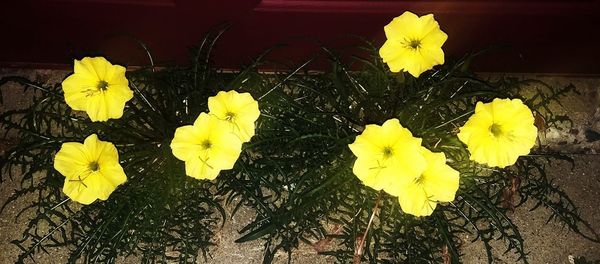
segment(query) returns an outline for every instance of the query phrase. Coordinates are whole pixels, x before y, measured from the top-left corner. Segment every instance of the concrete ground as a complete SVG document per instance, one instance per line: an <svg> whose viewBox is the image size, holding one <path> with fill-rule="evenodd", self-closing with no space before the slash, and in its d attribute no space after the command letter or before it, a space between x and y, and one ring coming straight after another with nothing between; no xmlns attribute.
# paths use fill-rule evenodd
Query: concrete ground
<svg viewBox="0 0 600 264"><path fill-rule="evenodd" d="M597 135L600 131L600 78L581 78L558 76L527 75L523 77L540 79L552 85L564 85L572 83L579 89L580 95L572 94L563 100L564 109L559 110L568 115L574 122L573 127L561 130L550 129L541 138L543 143L563 152L580 153L574 156L576 168L572 170L567 162L559 162L552 164L549 170L549 176L555 179L555 184L563 188L579 208L582 217L590 223L594 229L600 231L600 174L600 139ZM550 213L544 209L529 211L533 204L526 204L515 211L511 217L520 229L525 241L526 250L529 254L530 263L572 263L573 257L585 257L588 261L600 260L600 244L590 242L579 236L561 227L560 223L552 222L546 223ZM220 230L216 232L215 242L217 246L212 249L210 259L199 263L261 263L263 247L261 241L235 245L234 240L241 236L236 232L252 219L253 213L250 209L243 209ZM15 219L16 214L35 197L31 197L11 204L0 216L0 263L13 263L20 250L8 242L20 237L27 222L27 214ZM0 76L19 75L40 81L59 82L69 72L52 70L32 70L0 69ZM29 96L14 86L3 87L4 103L0 108L0 112L27 106L30 102ZM482 244L477 242L471 244L467 236L461 250L465 254L462 258L464 263L485 263L486 257ZM293 263L332 263L334 260L318 255L309 245L304 245L293 254ZM35 256L37 263L65 263L67 252L63 249L49 249L49 254L40 253ZM4 203L17 187L19 178L0 183L0 204ZM515 258L511 253L503 254L503 244L499 241L496 263L515 263ZM0 154L17 140L9 134L9 140L0 140ZM286 263L288 257L283 253L277 256L275 263ZM139 263L136 257L118 260L122 263ZM536 90L529 88L525 92L531 94Z"/></svg>

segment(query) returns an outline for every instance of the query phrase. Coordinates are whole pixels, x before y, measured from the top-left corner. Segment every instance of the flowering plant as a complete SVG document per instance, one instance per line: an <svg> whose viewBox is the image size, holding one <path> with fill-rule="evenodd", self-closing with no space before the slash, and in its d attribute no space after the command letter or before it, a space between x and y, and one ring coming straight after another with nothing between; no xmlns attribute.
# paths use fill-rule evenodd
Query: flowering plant
<svg viewBox="0 0 600 264"><path fill-rule="evenodd" d="M518 89L528 82L502 78L487 82L468 70L473 54L447 64L441 47L448 37L431 15L419 17L407 11L384 28L388 40L380 47L365 42L366 55L347 58L323 47L320 56L331 61L331 69L317 74L302 74L315 57L297 67L268 75L257 72L263 58L235 74L219 73L210 66L210 46L200 46L191 67L157 70L153 66L129 73L101 58L87 58L75 62L74 73L60 85L46 87L19 77L3 78L0 84L13 81L38 90L32 107L2 114L0 123L18 133L21 141L2 158L2 169L12 175L20 167L25 181L8 202L25 197L27 193L38 192L39 196L30 208L36 212L22 238L14 241L22 250L20 262L44 247L70 245L70 260L113 262L119 256L139 254L145 262L195 262L199 251L206 257L219 222L228 220L223 205L232 206L231 216L244 206L256 211L255 219L240 230L239 243L260 239L265 240L264 263L270 263L280 249L290 253L302 242L311 244L319 253L335 257L339 262L460 263L460 234L471 234L483 243L490 263L493 259L492 240L499 239L526 264L527 256L519 230L507 214L528 199L550 209L554 219L596 243L600 238L577 213L576 208L566 194L548 182L545 165L548 160L569 158L534 147L537 135L536 116L548 127L564 121L545 108L573 88L552 88L534 98L523 98ZM213 43L222 32L208 33L206 43ZM348 65L361 65L351 72Z"/></svg>

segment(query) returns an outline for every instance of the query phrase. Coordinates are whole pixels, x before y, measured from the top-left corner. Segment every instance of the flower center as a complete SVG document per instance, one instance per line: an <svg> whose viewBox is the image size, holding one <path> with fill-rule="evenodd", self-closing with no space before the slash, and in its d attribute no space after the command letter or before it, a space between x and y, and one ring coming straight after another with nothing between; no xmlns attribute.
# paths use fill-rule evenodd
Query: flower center
<svg viewBox="0 0 600 264"><path fill-rule="evenodd" d="M228 121L232 121L236 116L236 114L232 112L227 112L226 115L225 119Z"/></svg>
<svg viewBox="0 0 600 264"><path fill-rule="evenodd" d="M489 129L492 134L496 137L498 137L502 135L503 133L501 126L497 124L492 124Z"/></svg>
<svg viewBox="0 0 600 264"><path fill-rule="evenodd" d="M204 140L201 144L201 147L206 150L206 149L210 149L212 147L212 143L208 140Z"/></svg>
<svg viewBox="0 0 600 264"><path fill-rule="evenodd" d="M423 174L422 173L419 177L415 178L414 182L417 184L422 184L424 182L424 178L425 178Z"/></svg>
<svg viewBox="0 0 600 264"><path fill-rule="evenodd" d="M91 162L88 166L89 170L92 170L90 171L95 172L99 170L99 166L98 162Z"/></svg>
<svg viewBox="0 0 600 264"><path fill-rule="evenodd" d="M109 85L107 81L101 80L100 80L97 85L97 89L100 91L106 91Z"/></svg>
<svg viewBox="0 0 600 264"><path fill-rule="evenodd" d="M393 155L393 151L391 147L387 146L385 148L384 146L383 153L384 157L387 158Z"/></svg>
<svg viewBox="0 0 600 264"><path fill-rule="evenodd" d="M407 46L412 49L415 50L419 49L421 45L421 41L417 39L414 39L409 41Z"/></svg>

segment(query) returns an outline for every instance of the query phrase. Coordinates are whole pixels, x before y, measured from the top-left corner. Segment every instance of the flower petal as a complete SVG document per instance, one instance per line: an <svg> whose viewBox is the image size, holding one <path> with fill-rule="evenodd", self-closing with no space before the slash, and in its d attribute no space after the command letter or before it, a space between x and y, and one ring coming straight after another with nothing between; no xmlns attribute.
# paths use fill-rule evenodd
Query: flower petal
<svg viewBox="0 0 600 264"><path fill-rule="evenodd" d="M112 74L112 71L110 71L110 67L113 65L104 58L105 57L86 57L82 59L82 64L86 65L89 70L90 68L94 71L99 80L105 80L106 82L108 76L108 72Z"/></svg>
<svg viewBox="0 0 600 264"><path fill-rule="evenodd" d="M534 119L531 110L518 99L500 99L496 98L490 103L486 103L478 102L474 113L460 130L458 137L462 142L466 144L471 155L470 159L483 164L494 167L504 167L509 166L515 163L519 156L528 154L530 150L535 144L537 136L537 129L534 124Z"/></svg>
<svg viewBox="0 0 600 264"><path fill-rule="evenodd" d="M387 63L392 72L406 71L415 77L419 77L424 72L433 68L433 66L444 63L444 55L442 47L448 37L439 27L432 14L419 17L410 12L405 12L400 16L393 19L389 24L384 27L387 39L379 51L379 53L385 63Z"/></svg>
<svg viewBox="0 0 600 264"><path fill-rule="evenodd" d="M202 140L202 135L198 133L197 129L192 126L184 126L176 129L172 142L170 146L175 157L182 161L186 161L195 158L201 150L200 144Z"/></svg>
<svg viewBox="0 0 600 264"><path fill-rule="evenodd" d="M122 66L118 65L113 65L109 63L108 69L109 68L111 69L110 70L107 74L105 81L107 81L110 87L114 86L118 86L127 87L127 91L128 89L131 93L131 89L128 88L129 83L126 77L126 68Z"/></svg>
<svg viewBox="0 0 600 264"><path fill-rule="evenodd" d="M87 102L86 108L86 112L90 118L93 122L100 121L106 121L109 119L108 104L105 97L99 94L95 94L97 95L90 96Z"/></svg>
<svg viewBox="0 0 600 264"><path fill-rule="evenodd" d="M406 53L410 51L402 45L400 41L392 40L387 40L379 50L379 54L383 61L389 65L391 72L399 72L403 68L402 63L405 59ZM393 64L396 67L392 67Z"/></svg>
<svg viewBox="0 0 600 264"><path fill-rule="evenodd" d="M117 163L115 164L108 165L104 164L100 166L100 171L105 180L107 180L111 185L115 187L124 183L128 180L125 173L123 169L120 165L120 164Z"/></svg>
<svg viewBox="0 0 600 264"><path fill-rule="evenodd" d="M239 156L241 152L242 143L237 136L232 133L223 133L214 138L214 147L210 151L210 155L213 165L220 169L225 170L232 169Z"/></svg>
<svg viewBox="0 0 600 264"><path fill-rule="evenodd" d="M63 192L72 200L80 203L86 205L88 205L95 201L99 197L96 193L89 191L87 186L82 180L76 179L72 179L66 178L63 187Z"/></svg>
<svg viewBox="0 0 600 264"><path fill-rule="evenodd" d="M99 81L100 79L94 68L94 66L91 61L91 58L87 57L86 57L81 60L74 60L74 75L80 76L84 78Z"/></svg>
<svg viewBox="0 0 600 264"><path fill-rule="evenodd" d="M66 177L69 178L77 177L81 172L87 169L88 164L88 160L86 150L83 144L75 142L68 142L62 144L61 148L56 154L54 160L54 168L60 173Z"/></svg>
<svg viewBox="0 0 600 264"><path fill-rule="evenodd" d="M353 168L353 173L367 186L372 188L376 190L381 190L385 187L389 187L390 183L397 179L402 177L395 171L395 167L388 167L391 165L381 160L374 158L358 158L355 162Z"/></svg>
<svg viewBox="0 0 600 264"><path fill-rule="evenodd" d="M242 142L248 142L255 133L255 127L254 123L260 115L257 101L248 93L239 93L236 91L232 90L227 92L221 91L215 96L209 98L208 100L209 114L216 116L218 119L226 121L230 123L229 130L237 135Z"/></svg>
<svg viewBox="0 0 600 264"><path fill-rule="evenodd" d="M453 201L459 186L459 172L455 170L446 164L446 158L444 153L436 153L432 152L427 149L422 147L421 152L427 161L427 168L423 174L421 181L426 192L431 196L431 200L435 201L448 202Z"/></svg>
<svg viewBox="0 0 600 264"><path fill-rule="evenodd" d="M381 151L383 146L378 141L378 129L376 125L367 125L365 129L361 135L358 135L353 143L348 145L353 154L359 158L362 157L378 157L382 155Z"/></svg>
<svg viewBox="0 0 600 264"><path fill-rule="evenodd" d="M431 201L430 197L422 187L418 184L413 183L408 185L403 188L403 192L398 196L399 203L403 212L416 216L430 216L436 207L436 202Z"/></svg>
<svg viewBox="0 0 600 264"><path fill-rule="evenodd" d="M101 200L107 200L111 193L116 189L117 185L113 184L107 177L100 172L95 172L87 176L83 181L86 187L84 191L90 193L90 196L94 196Z"/></svg>
<svg viewBox="0 0 600 264"><path fill-rule="evenodd" d="M74 73L65 79L62 83L66 103L72 108L76 110L85 110L92 121L106 121L110 118L118 118L122 117L125 103L133 97L133 92L129 89L127 80L125 74L126 69L121 66L112 64L102 57L86 57L81 60L75 60L74 65Z"/></svg>
<svg viewBox="0 0 600 264"><path fill-rule="evenodd" d="M185 167L186 175L190 176L197 179L201 179L212 180L216 178L220 172L220 170L213 166L210 160L202 159L198 157L189 160L185 162Z"/></svg>
<svg viewBox="0 0 600 264"><path fill-rule="evenodd" d="M385 34L387 39L396 39L401 40L406 39L410 39L418 35L418 32L420 25L419 17L415 14L411 12L407 11L401 15L393 19L389 24L384 27Z"/></svg>

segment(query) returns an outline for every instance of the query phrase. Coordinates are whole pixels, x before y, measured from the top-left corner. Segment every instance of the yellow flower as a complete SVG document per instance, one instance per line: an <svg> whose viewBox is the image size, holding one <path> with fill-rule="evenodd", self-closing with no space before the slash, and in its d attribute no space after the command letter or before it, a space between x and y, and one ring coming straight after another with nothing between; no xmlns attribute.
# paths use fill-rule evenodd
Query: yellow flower
<svg viewBox="0 0 600 264"><path fill-rule="evenodd" d="M64 183L63 192L74 201L87 205L93 202L97 199L106 200L115 189L126 181L126 176L122 168L119 163L118 153L115 147L112 143L99 140L96 134L92 134L86 138L83 144L75 142L68 142L63 144L61 148L57 153L54 160L54 168L66 178Z"/></svg>
<svg viewBox="0 0 600 264"><path fill-rule="evenodd" d="M393 184L400 184L411 180L419 176L424 170L426 166L426 161L419 153L419 148L421 143L421 139L413 137L410 131L400 125L398 119L389 119L382 126L374 125L367 125L362 134L356 137L355 142L348 146L357 158L353 168L354 173L365 185L377 190L381 190Z"/></svg>
<svg viewBox="0 0 600 264"><path fill-rule="evenodd" d="M402 209L406 213L418 216L430 216L438 202L448 202L453 201L459 186L459 172L447 165L444 153L434 153L421 146L420 151L427 163L425 171L418 177L404 184L397 186L392 191L386 190L391 194L397 196Z"/></svg>
<svg viewBox="0 0 600 264"><path fill-rule="evenodd" d="M441 47L447 39L447 34L440 30L438 23L434 19L433 15L429 14L421 17L407 11L400 16L395 18L387 25L384 28L387 40L380 49L379 53L385 63L387 63L392 72L407 71L416 78L425 71L433 68L434 65L444 64L444 53Z"/></svg>
<svg viewBox="0 0 600 264"><path fill-rule="evenodd" d="M230 126L230 130L244 142L248 142L255 133L255 126L254 122L259 118L260 112L258 106L258 102L248 93L240 93L232 90L227 92L222 91L218 92L216 96L209 97L208 102L209 114L213 115L220 119L228 122Z"/></svg>
<svg viewBox="0 0 600 264"><path fill-rule="evenodd" d="M531 110L518 99L500 99L496 98L490 103L486 103L478 102L474 113L460 130L458 137L461 141L467 145L468 149L471 154L470 159L482 164L486 164L492 167L505 167L514 164L519 156L528 154L530 150L534 145L537 137L537 129L534 124L534 118Z"/></svg>
<svg viewBox="0 0 600 264"><path fill-rule="evenodd" d="M226 122L205 113L201 113L196 120L193 125L183 126L176 129L174 137L170 146L175 157L185 162L185 166L186 174L197 179L215 179L221 170L225 170L232 169L241 152L241 147L242 143L233 133L229 132L229 126Z"/></svg>
<svg viewBox="0 0 600 264"><path fill-rule="evenodd" d="M133 92L128 86L128 81L125 76L125 68L121 66L112 64L102 57L85 57L80 61L75 59L74 66L74 73L65 79L62 83L66 103L75 110L81 110L86 112L92 121L106 121L110 118L115 119L122 117L125 103L133 97Z"/></svg>

